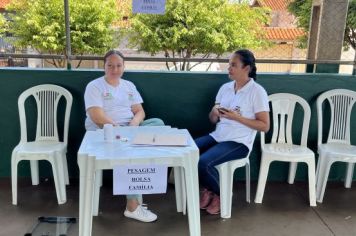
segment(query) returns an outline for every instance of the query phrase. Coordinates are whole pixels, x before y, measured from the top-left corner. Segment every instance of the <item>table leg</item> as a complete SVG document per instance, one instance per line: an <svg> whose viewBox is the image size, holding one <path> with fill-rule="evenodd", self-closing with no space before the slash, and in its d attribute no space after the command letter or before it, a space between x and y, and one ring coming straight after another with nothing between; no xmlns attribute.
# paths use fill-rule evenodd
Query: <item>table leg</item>
<svg viewBox="0 0 356 236"><path fill-rule="evenodd" d="M85 156L78 156L78 163L80 171L80 197L79 202L80 200L79 219L79 236L91 236L92 230L92 222L93 200L93 190L95 174L94 175L95 170L94 165L95 167L95 160L93 157Z"/></svg>
<svg viewBox="0 0 356 236"><path fill-rule="evenodd" d="M198 165L199 153L195 152L185 158L185 177L187 198L188 208L188 216L189 224L190 236L200 236L201 234L200 220L199 199L199 195L198 172Z"/></svg>
<svg viewBox="0 0 356 236"><path fill-rule="evenodd" d="M181 193L182 200L183 212L182 210L183 215L186 215L187 207L187 196L186 192L185 177L184 168L180 168L181 174L180 173L182 188L181 186L182 190L182 195Z"/></svg>
<svg viewBox="0 0 356 236"><path fill-rule="evenodd" d="M181 178L182 172L182 168L180 167L174 167L174 172L175 190L176 202L177 212L181 212L183 211L183 207L186 207L184 206L183 205L183 196L182 194L183 192Z"/></svg>

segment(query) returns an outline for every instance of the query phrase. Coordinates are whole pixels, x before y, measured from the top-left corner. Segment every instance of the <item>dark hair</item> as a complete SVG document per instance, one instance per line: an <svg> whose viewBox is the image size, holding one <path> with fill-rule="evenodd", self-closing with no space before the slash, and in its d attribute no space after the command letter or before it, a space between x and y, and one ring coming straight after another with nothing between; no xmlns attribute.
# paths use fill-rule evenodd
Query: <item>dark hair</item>
<svg viewBox="0 0 356 236"><path fill-rule="evenodd" d="M250 66L250 71L248 76L253 79L256 80L256 76L257 68L255 64L255 59L254 54L250 51L246 49L242 49L234 52L234 56L235 55L239 57L241 61L244 66Z"/></svg>
<svg viewBox="0 0 356 236"><path fill-rule="evenodd" d="M122 53L120 51L116 50L109 50L104 56L104 64L105 64L108 57L115 54L116 55L117 55L122 58L123 62L124 61L124 57Z"/></svg>

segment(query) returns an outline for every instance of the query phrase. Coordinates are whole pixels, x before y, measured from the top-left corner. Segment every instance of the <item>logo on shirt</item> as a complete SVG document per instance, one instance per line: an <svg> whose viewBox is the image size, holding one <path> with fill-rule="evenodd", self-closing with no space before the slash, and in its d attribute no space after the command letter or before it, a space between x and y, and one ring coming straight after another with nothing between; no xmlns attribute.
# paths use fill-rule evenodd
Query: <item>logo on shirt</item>
<svg viewBox="0 0 356 236"><path fill-rule="evenodd" d="M133 101L134 99L133 93L128 93L128 97L129 101Z"/></svg>
<svg viewBox="0 0 356 236"><path fill-rule="evenodd" d="M113 95L109 92L104 92L103 95L104 100L108 100L113 99Z"/></svg>

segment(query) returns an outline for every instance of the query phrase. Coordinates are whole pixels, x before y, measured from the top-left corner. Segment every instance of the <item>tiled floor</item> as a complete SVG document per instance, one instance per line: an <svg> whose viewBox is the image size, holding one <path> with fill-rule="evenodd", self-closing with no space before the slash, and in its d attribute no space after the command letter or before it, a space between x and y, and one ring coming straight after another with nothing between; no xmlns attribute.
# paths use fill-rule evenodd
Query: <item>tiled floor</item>
<svg viewBox="0 0 356 236"><path fill-rule="evenodd" d="M316 208L309 207L306 183L298 183L292 186L285 183L268 182L267 185L263 204L245 203L245 188L242 182L237 182L234 187L232 219L222 219L217 216L211 216L202 211L201 218L202 235L207 236L239 235L270 236L276 235L301 236L327 236L331 235L344 236L356 236L356 188L345 189L342 182L332 183L327 186L326 193L323 204L319 204ZM0 182L0 236L20 236L25 234L36 221L38 216L65 216L78 217L78 209L79 205L78 196L79 191L78 180L73 179L67 190L68 202L63 205L57 205L53 182L42 179L39 186L32 186L29 179L21 179L19 183L18 206L11 205L11 190L10 179L4 177ZM169 186L167 194L145 196L144 201L149 204L149 208L158 214L158 221L154 223L142 223L127 219L123 215L125 204L125 198L121 196L112 196L112 189L110 181L105 181L101 191L100 206L100 213L98 217L94 217L93 224L93 236L129 235L151 235L167 235L174 236L189 235L187 217L176 212L175 203L174 186ZM71 227L68 235L78 235L78 223ZM256 182L252 186L252 199L253 199L256 187Z"/></svg>

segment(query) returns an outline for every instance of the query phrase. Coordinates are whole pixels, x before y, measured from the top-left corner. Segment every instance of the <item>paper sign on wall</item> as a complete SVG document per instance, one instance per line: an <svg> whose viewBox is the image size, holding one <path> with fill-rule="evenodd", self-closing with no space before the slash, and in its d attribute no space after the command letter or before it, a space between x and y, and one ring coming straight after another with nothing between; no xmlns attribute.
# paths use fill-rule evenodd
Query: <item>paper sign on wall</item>
<svg viewBox="0 0 356 236"><path fill-rule="evenodd" d="M137 13L156 14L164 14L165 12L165 6L166 0L133 0L132 4L132 9L133 13Z"/></svg>
<svg viewBox="0 0 356 236"><path fill-rule="evenodd" d="M113 172L113 189L114 195L144 194L166 193L167 187L167 166L163 165L129 165L127 166L118 166L114 167Z"/></svg>

